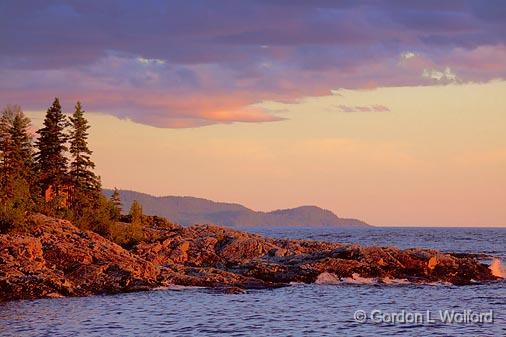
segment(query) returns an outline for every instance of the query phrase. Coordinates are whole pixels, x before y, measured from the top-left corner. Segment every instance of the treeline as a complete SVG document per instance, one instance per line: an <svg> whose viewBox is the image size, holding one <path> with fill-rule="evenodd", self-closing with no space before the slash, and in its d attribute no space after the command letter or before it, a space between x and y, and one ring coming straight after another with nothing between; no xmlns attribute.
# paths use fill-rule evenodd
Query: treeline
<svg viewBox="0 0 506 337"><path fill-rule="evenodd" d="M100 177L94 173L95 165L91 158L92 152L88 146L88 131L90 127L80 102L75 105L73 113L68 117L64 113L57 97L46 113L42 128L33 133L30 120L23 112L19 106L7 106L0 114L0 233L18 229L26 229L28 214L38 212L51 216L70 220L80 228L94 231L123 245L132 244L143 239L142 226L149 219L142 214L142 208L137 202L133 204L129 214L122 216L121 201L117 189L109 200L102 193ZM131 224L117 224L120 220Z"/></svg>

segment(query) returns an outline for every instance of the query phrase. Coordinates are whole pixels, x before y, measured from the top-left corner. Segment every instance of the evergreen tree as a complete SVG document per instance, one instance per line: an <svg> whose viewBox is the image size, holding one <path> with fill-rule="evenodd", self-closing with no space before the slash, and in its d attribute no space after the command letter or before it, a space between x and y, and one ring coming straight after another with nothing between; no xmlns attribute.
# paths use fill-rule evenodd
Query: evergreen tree
<svg viewBox="0 0 506 337"><path fill-rule="evenodd" d="M2 113L0 117L0 170L2 173L0 184L0 231L4 231L14 226L18 226L24 223L26 213L30 211L33 207L33 203L30 191L30 180L32 176L32 157L33 153L32 144L32 138L29 131L30 121L23 113L19 106L8 106Z"/></svg>
<svg viewBox="0 0 506 337"><path fill-rule="evenodd" d="M131 223L127 230L127 241L126 245L131 247L144 239L143 228L143 217L144 219L142 207L138 201L134 200L129 211L129 215L131 219Z"/></svg>
<svg viewBox="0 0 506 337"><path fill-rule="evenodd" d="M68 123L62 109L58 98L55 98L53 104L47 111L42 128L37 131L39 138L36 143L38 151L35 157L38 174L39 185L43 194L50 186L55 194L58 196L67 179L67 158L65 157L67 137L65 133L65 129Z"/></svg>
<svg viewBox="0 0 506 337"><path fill-rule="evenodd" d="M22 112L18 112L14 118L9 133L11 146L5 157L7 161L10 161L11 170L16 174L24 178L28 179L31 173L30 171L33 163L33 155L32 138L29 132L30 121Z"/></svg>
<svg viewBox="0 0 506 337"><path fill-rule="evenodd" d="M131 223L134 224L138 224L138 225L142 224L143 212L142 206L140 204L137 200L134 200L130 208L129 214L131 218Z"/></svg>
<svg viewBox="0 0 506 337"><path fill-rule="evenodd" d="M88 139L88 130L90 127L84 116L84 111L79 101L77 102L74 113L70 118L71 126L71 130L69 138L70 144L69 150L72 160L70 164L70 169L69 173L71 183L75 193L78 195L82 195L85 197L95 197L102 187L99 179L93 171L95 165L91 159L92 152L88 147L87 141ZM79 199L73 201L79 203Z"/></svg>
<svg viewBox="0 0 506 337"><path fill-rule="evenodd" d="M4 190L10 174L12 170L10 168L10 163L7 157L9 156L9 150L12 146L11 141L11 130L15 116L21 110L19 106L14 106L8 105L2 112L0 118L0 153L1 177L0 184Z"/></svg>
<svg viewBox="0 0 506 337"><path fill-rule="evenodd" d="M120 194L117 188L114 188L110 201L112 205L112 216L115 220L119 220L121 216L122 208L122 204L120 196Z"/></svg>
<svg viewBox="0 0 506 337"><path fill-rule="evenodd" d="M84 111L79 101L77 102L74 112L70 118L70 124L71 128L69 136L69 150L71 161L69 171L69 180L72 187L70 198L70 206L74 223L80 227L95 230L95 225L91 218L98 213L100 206L101 185L99 177L93 172L95 165L91 159L92 152L88 147L88 130L90 127L84 116Z"/></svg>
<svg viewBox="0 0 506 337"><path fill-rule="evenodd" d="M0 163L2 178L1 184L2 188L2 192L8 196L12 196L13 192L13 185L20 179L24 181L28 184L29 179L32 175L31 171L33 158L32 138L29 132L30 121L24 114L19 106L8 106L2 113L0 117L0 153L1 151Z"/></svg>

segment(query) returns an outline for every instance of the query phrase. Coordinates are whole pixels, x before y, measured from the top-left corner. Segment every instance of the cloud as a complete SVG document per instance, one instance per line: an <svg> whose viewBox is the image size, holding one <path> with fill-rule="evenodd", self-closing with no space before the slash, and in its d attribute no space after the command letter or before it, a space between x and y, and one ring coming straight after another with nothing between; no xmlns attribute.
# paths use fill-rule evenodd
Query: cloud
<svg viewBox="0 0 506 337"><path fill-rule="evenodd" d="M422 77L428 79L438 81L454 82L458 81L458 78L456 74L448 67L447 66L444 70L430 69L424 69L422 73Z"/></svg>
<svg viewBox="0 0 506 337"><path fill-rule="evenodd" d="M401 58L401 60L408 60L417 56L414 52L406 51L404 52L402 52L400 56Z"/></svg>
<svg viewBox="0 0 506 337"><path fill-rule="evenodd" d="M2 47L0 58L0 100L21 104L28 109L43 109L54 96L59 96L71 106L76 98L82 99L90 111L99 111L160 127L202 126L217 123L276 121L279 117L251 108L257 103L268 100L293 101L309 96L325 95L335 88L357 89L384 86L405 86L449 82L482 81L506 77L505 21L498 19L505 9L501 2L394 2L388 1L364 2L247 0L239 2L221 1L173 2L117 0L77 2L58 0L44 2L7 0L0 3L0 40Z"/></svg>
<svg viewBox="0 0 506 337"><path fill-rule="evenodd" d="M339 111L344 112L350 113L351 112L389 112L390 110L389 108L383 105L375 105L359 106L355 106L339 105L338 107Z"/></svg>
<svg viewBox="0 0 506 337"><path fill-rule="evenodd" d="M166 63L164 60L158 59L150 59L142 57L137 57L137 62L144 65L148 65L153 64L158 65L162 65Z"/></svg>

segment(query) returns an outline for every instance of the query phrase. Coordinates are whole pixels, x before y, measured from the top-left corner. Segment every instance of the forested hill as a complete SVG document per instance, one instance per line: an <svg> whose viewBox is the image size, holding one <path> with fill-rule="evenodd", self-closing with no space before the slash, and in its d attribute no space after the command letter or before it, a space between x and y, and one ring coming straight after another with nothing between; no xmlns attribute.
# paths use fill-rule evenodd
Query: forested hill
<svg viewBox="0 0 506 337"><path fill-rule="evenodd" d="M324 226L347 227L364 227L369 225L361 220L344 218L340 218L330 211L314 206L303 206L291 209L278 210L270 212L261 212L252 210L239 204L218 202L205 199L192 197L168 196L158 197L134 191L119 190L123 205L123 210L128 210L133 200L139 201L143 208L145 214L152 215L158 215L166 217L172 221L184 225L189 225L199 223L211 223L231 227L254 226L312 226L319 227ZM108 197L112 195L112 190L107 189L103 191Z"/></svg>

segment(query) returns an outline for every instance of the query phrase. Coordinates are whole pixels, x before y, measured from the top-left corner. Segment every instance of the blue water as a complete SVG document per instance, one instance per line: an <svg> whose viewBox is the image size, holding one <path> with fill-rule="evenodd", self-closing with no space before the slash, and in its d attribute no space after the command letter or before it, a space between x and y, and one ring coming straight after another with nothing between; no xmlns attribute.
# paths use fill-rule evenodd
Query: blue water
<svg viewBox="0 0 506 337"><path fill-rule="evenodd" d="M199 288L176 289L83 298L70 298L12 302L0 304L0 336L261 336L506 336L506 281L462 287L439 285L385 285L367 284L309 285L297 284L290 287L272 290L249 291L245 294L222 294ZM266 230L258 228L248 230L276 237L304 238L351 243L435 248L447 251L483 253L506 260L506 229L382 228L351 230L288 228ZM444 323L439 320L439 310L453 310L458 313L468 310L478 313L493 312L493 323ZM422 315L424 320L414 323L374 323L370 316L374 309L376 314L375 319L402 312ZM356 310L363 310L368 317L365 323L356 322L353 317ZM427 322L427 311L436 322Z"/></svg>

